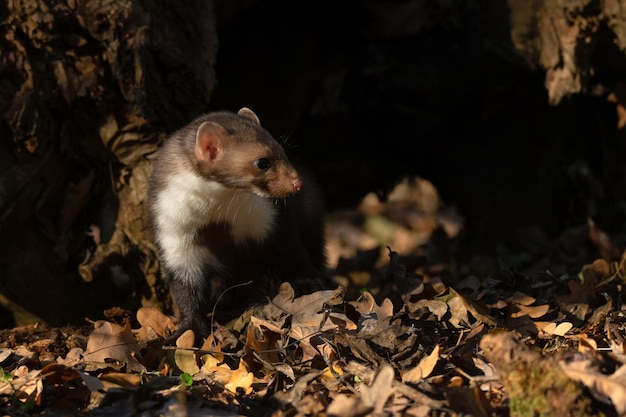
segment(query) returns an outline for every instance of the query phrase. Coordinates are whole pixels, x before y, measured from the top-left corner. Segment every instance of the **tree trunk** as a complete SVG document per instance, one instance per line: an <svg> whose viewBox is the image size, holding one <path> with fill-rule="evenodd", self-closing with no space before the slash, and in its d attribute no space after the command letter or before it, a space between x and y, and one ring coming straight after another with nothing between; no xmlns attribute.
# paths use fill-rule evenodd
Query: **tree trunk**
<svg viewBox="0 0 626 417"><path fill-rule="evenodd" d="M217 45L213 7L210 1L177 2L142 0L66 0L11 0L0 7L0 104L2 145L0 173L0 292L7 296L6 307L13 302L52 324L82 321L86 315L98 315L113 301L122 307L131 308L165 301L143 205L151 156L166 133L205 110L215 84L214 67Z"/></svg>

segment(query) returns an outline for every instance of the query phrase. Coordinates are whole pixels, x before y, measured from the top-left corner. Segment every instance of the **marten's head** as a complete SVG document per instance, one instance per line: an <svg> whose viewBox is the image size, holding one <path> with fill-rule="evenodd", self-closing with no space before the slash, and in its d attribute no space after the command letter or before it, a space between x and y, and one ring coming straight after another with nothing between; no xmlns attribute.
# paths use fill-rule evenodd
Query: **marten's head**
<svg viewBox="0 0 626 417"><path fill-rule="evenodd" d="M282 147L266 130L261 127L259 119L253 111L244 107L236 114L228 112L212 113L205 118L197 128L195 145L196 169L206 178L220 183L228 187L252 192L262 197L271 198L284 198L299 192L303 186L301 177L289 161Z"/></svg>

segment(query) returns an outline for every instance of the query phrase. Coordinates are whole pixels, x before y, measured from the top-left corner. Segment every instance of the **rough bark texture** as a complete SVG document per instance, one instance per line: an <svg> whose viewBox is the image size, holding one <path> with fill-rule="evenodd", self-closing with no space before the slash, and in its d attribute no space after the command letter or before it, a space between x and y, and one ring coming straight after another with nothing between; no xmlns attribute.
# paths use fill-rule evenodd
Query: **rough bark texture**
<svg viewBox="0 0 626 417"><path fill-rule="evenodd" d="M2 141L0 180L0 259L3 293L13 302L52 323L76 322L86 315L97 315L112 302L131 309L141 303L153 303L165 299L158 292L157 269L143 210L146 182L150 169L149 155L154 152L165 131L173 129L204 110L215 84L213 68L217 46L212 3L204 1L187 2L181 5L165 1L24 1L5 2L0 8L0 105Z"/></svg>
<svg viewBox="0 0 626 417"><path fill-rule="evenodd" d="M458 205L479 245L501 236L503 229L540 223L550 234L585 221L587 215L605 218L605 224L625 225L620 197L626 194L625 146L617 126L625 123L626 0L436 2L367 0L362 2L216 1L205 1L169 2L161 0L12 0L0 4L0 292L3 305L15 312L20 307L53 323L76 322L114 305L134 309L141 303L167 302L146 225L143 203L151 156L164 136L205 110L252 107L270 131L287 139L288 152L307 163L322 184L331 208L355 204L367 191L383 191L405 174L419 174L433 181L448 202Z"/></svg>
<svg viewBox="0 0 626 417"><path fill-rule="evenodd" d="M509 0L511 11L511 38L516 49L533 69L539 66L546 71L545 86L552 104L559 104L564 98L580 92L600 95L613 88L616 81L624 81L626 38L626 5L623 1L615 0L600 1L596 0L565 1L561 0L540 1L534 0L521 2ZM616 71L623 74L611 74Z"/></svg>

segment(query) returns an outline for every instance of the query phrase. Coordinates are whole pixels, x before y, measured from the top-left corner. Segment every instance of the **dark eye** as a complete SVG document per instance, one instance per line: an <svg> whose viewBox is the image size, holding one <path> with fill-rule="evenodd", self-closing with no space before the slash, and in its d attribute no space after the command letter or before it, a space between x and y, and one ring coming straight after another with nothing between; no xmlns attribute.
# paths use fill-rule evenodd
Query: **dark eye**
<svg viewBox="0 0 626 417"><path fill-rule="evenodd" d="M271 163L269 159L265 158L260 158L255 161L255 163L256 167L262 171L266 171L271 167Z"/></svg>

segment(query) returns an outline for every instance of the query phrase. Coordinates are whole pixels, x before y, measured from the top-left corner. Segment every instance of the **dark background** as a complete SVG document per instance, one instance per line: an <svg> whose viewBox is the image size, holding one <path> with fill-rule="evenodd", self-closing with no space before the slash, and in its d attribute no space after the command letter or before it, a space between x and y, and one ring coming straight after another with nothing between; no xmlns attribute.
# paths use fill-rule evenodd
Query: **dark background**
<svg viewBox="0 0 626 417"><path fill-rule="evenodd" d="M292 155L302 159L313 169L326 192L330 209L354 206L367 191L383 193L404 175L419 175L434 182L446 203L456 205L467 221L470 240L484 250L515 233L520 226L539 226L552 236L592 215L608 227L622 227L624 209L615 205L623 199L624 136L618 131L615 104L607 102L607 92L625 77L626 61L610 36L604 35L591 52L594 75L586 80L587 93L596 85L606 86L602 94L575 94L552 106L544 85L545 71L531 66L511 44L510 8L503 2L450 3L450 7L409 1L375 2L320 2L297 4L288 1L258 2L231 17L218 6L220 47L217 56L216 73L217 83L209 108L235 110L244 104L254 109L271 132L285 139Z"/></svg>

